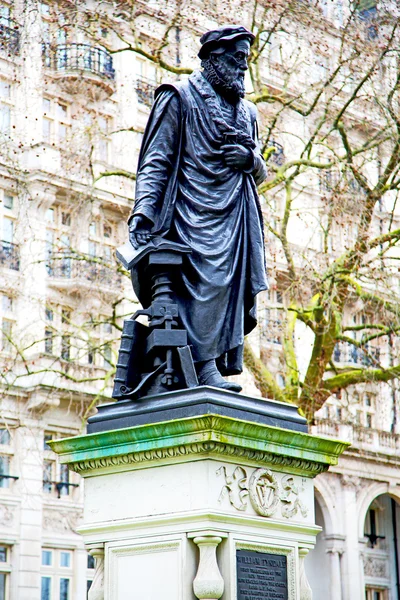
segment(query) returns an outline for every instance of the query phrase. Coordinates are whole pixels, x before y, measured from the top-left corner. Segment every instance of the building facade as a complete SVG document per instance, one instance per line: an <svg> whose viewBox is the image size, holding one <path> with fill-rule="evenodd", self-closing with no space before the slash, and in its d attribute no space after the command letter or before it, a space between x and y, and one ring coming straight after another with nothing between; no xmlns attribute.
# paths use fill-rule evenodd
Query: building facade
<svg viewBox="0 0 400 600"><path fill-rule="evenodd" d="M84 431L85 420L96 404L110 398L122 319L133 312L134 301L128 277L115 262L114 249L126 239L126 220L132 206L137 153L157 82L178 76L160 69L141 52L122 51L126 40L133 40L131 28L121 42L121 20L128 23L132 18L130 2L118 2L119 14L111 12L109 20L97 15L95 3L83 2L71 12L69 2L18 1L0 5L0 317L1 321L0 508L0 600L84 600L94 575L94 562L77 532L82 515L83 484L78 475L66 471L46 443L51 439L74 435ZM399 593L400 475L398 467L400 443L397 384L382 386L371 383L354 386L332 396L317 413L311 431L353 442L337 467L316 479L316 522L323 528L314 551L307 557L307 570L316 600L397 600ZM250 336L254 350L272 366L279 385L284 377L282 309L286 302L287 264L273 237L266 235L272 286L260 301L260 328ZM191 3L190 34L175 28L170 37L169 58L173 66L195 65L196 36L237 10L237 20L249 23L248 3L226 2L216 14L217 2ZM136 16L137 34L145 43L162 39L169 3L144 2L147 14ZM381 359L390 365L390 349L372 341L368 354L344 342L334 348L335 369ZM262 77L275 92L284 89L285 37L282 33L270 43ZM296 190L300 214L310 215L321 198L334 193L333 177L320 177L317 182L306 178ZM318 232L310 238L307 218L293 231L291 243L303 247L302 260L312 262L323 251L324 241ZM320 18L339 28L351 7L342 0L320 3ZM281 126L282 136L268 142L275 150L270 163L278 169L296 148ZM282 195L263 193L263 209L269 224L279 219ZM370 28L378 3L368 0L357 7ZM295 340L300 354L306 356L310 346L306 333L300 329ZM347 244L342 226L327 251L339 251ZM356 299L346 318L356 324L365 317ZM248 394L261 395L248 371L241 377ZM317 83L328 53L327 49L311 73ZM300 128L300 121L286 124L286 130ZM270 113L261 109L261 118L268 121Z"/></svg>

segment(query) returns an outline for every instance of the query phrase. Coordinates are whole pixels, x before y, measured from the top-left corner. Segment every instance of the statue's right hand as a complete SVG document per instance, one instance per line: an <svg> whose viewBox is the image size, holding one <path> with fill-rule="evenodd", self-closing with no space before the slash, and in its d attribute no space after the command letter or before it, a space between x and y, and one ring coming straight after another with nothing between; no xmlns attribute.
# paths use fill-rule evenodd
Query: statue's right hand
<svg viewBox="0 0 400 600"><path fill-rule="evenodd" d="M152 237L151 233L152 223L148 218L144 216L139 214L134 216L131 221L129 227L129 238L131 243L136 250L140 245L144 245L148 243Z"/></svg>

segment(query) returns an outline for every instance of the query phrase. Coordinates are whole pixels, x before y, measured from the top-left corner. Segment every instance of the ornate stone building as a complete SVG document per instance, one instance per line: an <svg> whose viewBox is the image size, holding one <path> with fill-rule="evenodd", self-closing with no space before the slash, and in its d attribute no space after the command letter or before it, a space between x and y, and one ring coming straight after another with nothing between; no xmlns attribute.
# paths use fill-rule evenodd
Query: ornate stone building
<svg viewBox="0 0 400 600"><path fill-rule="evenodd" d="M65 471L47 445L48 440L78 434L94 405L111 397L110 364L114 363L122 317L133 312L129 281L114 262L114 248L126 238L126 221L134 196L133 176L137 153L159 72L145 57L128 52L108 53L113 31L98 21L89 29L84 10L91 3L82 3L82 22L67 26L62 21L68 2L17 1L0 5L0 318L1 322L0 463L0 600L84 600L94 573L94 563L77 532L81 515L83 485L78 475ZM367 383L332 397L317 414L313 432L353 442L336 468L316 478L316 518L322 529L315 549L305 561L316 600L397 600L400 587L398 547L400 515L399 434L397 385L382 387ZM281 377L282 331L279 308L285 304L285 263L269 239L268 252L276 257L273 267L276 277L270 293L263 298L260 309L260 329L251 335L254 348L274 365L278 384ZM214 2L194 3L196 34L217 23ZM345 0L321 1L322 16L339 26L349 6ZM366 357L343 343L334 350L336 365L359 365ZM275 58L265 76L277 90L283 83L278 39L272 49ZM194 62L194 37L184 38L173 38L180 50L174 60ZM150 24L144 20L137 26L142 36L158 35L156 11ZM283 139L275 141L275 164L291 154ZM367 18L380 8L374 0L365 0L360 9ZM260 395L247 371L242 378L248 394ZM332 184L325 179L313 194L317 196ZM300 353L307 352L307 339L299 335ZM310 193L303 189L300 202L306 207ZM377 345L372 352L386 352ZM247 22L246 10L239 17ZM356 311L349 318L361 318Z"/></svg>

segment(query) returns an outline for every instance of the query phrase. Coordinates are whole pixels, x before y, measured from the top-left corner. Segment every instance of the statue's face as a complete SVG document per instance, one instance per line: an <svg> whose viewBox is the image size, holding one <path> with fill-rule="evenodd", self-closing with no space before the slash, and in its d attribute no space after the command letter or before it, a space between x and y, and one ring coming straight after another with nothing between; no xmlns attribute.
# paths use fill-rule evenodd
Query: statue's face
<svg viewBox="0 0 400 600"><path fill-rule="evenodd" d="M215 53L211 55L212 57L212 61L220 76L229 84L236 82L243 82L245 73L248 68L247 60L250 54L250 42L246 39L240 39L235 41L234 41L220 54Z"/></svg>

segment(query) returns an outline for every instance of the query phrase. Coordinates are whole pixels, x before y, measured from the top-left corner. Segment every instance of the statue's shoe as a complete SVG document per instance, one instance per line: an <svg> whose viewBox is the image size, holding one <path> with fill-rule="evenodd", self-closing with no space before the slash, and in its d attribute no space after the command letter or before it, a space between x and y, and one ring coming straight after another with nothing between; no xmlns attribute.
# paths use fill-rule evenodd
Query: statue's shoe
<svg viewBox="0 0 400 600"><path fill-rule="evenodd" d="M205 385L219 388L229 390L227 391L240 392L243 387L236 383L226 381L221 375L216 366L215 361L208 361L205 363L200 363L196 364L199 383L199 385Z"/></svg>
<svg viewBox="0 0 400 600"><path fill-rule="evenodd" d="M241 390L242 392L242 386L238 384L233 382L229 382L225 380L221 377L222 381L222 383L218 382L214 383L209 383L206 385L210 385L214 387L217 387L231 391L239 393Z"/></svg>

